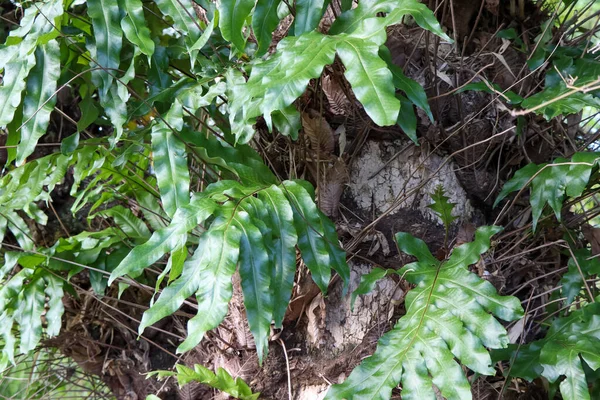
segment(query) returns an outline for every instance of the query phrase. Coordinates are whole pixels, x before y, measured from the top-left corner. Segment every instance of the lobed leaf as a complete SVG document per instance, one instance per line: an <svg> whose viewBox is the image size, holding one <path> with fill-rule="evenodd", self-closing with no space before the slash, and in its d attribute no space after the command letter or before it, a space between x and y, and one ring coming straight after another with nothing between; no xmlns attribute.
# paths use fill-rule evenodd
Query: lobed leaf
<svg viewBox="0 0 600 400"><path fill-rule="evenodd" d="M219 25L223 38L231 42L236 47L239 52L244 52L246 41L247 40L243 33L245 22L254 7L255 0L223 0L219 3L218 8L220 15Z"/></svg>
<svg viewBox="0 0 600 400"><path fill-rule="evenodd" d="M437 386L445 398L452 399L471 398L470 386L460 366L455 359L476 372L487 375L494 374L489 354L485 347L493 348L506 347L508 339L505 329L489 312L508 321L521 317L524 312L517 298L499 296L493 286L468 270L468 266L478 260L479 256L489 248L490 237L498 231L499 227L484 227L477 230L475 241L456 248L447 262L439 262L431 255L424 242L405 233L396 233L396 240L401 251L417 256L418 261L405 266L400 271L408 281L417 285L406 297L406 315L400 319L394 328L380 339L376 352L360 364L342 384L332 386L325 399L386 399L390 397L392 389L401 381L403 399L435 399L436 395L431 385ZM386 273L377 270L370 278ZM369 278L365 288L375 280Z"/></svg>
<svg viewBox="0 0 600 400"><path fill-rule="evenodd" d="M228 310L228 305L232 295L232 287L231 278L235 271L239 255L241 234L238 228L227 223L224 227L208 230L201 238L207 237L204 245L197 246L202 252L202 256L196 267L197 272L194 278L198 283L196 294L198 305L197 315L188 321L187 327L188 331L188 338L178 347L177 352L185 352L190 350L200 342L206 332L218 326L226 315ZM140 327L140 333L143 327L159 319L151 318L144 324L144 318ZM184 266L184 272L178 280L189 279ZM163 293L154 307L157 307L165 294ZM154 315L151 308L144 314ZM171 286L177 286L176 280Z"/></svg>
<svg viewBox="0 0 600 400"><path fill-rule="evenodd" d="M195 364L193 369L180 364L175 365L176 372L170 371L151 371L148 376L156 375L160 378L175 376L181 388L191 382L197 382L205 384L215 389L220 390L236 398L243 400L257 400L261 393L253 393L247 384L239 377L234 379L225 369L219 368L216 374L199 364Z"/></svg>
<svg viewBox="0 0 600 400"><path fill-rule="evenodd" d="M273 185L258 194L265 207L269 217L265 221L271 227L273 240L273 252L272 261L274 265L271 270L271 285L269 289L273 300L273 319L277 328L281 327L287 306L291 297L296 269L296 252L295 247L298 241L298 237L294 224L294 215L291 206L282 190L277 185Z"/></svg>
<svg viewBox="0 0 600 400"><path fill-rule="evenodd" d="M246 313L250 329L255 342L260 364L267 353L271 322L273 318L274 298L269 290L271 286L271 264L264 236L256 225L256 221L245 211L239 211L234 218L235 224L241 233L239 252L239 269Z"/></svg>
<svg viewBox="0 0 600 400"><path fill-rule="evenodd" d="M17 149L16 164L21 165L30 154L34 151L38 141L46 132L56 100L55 92L60 74L60 48L56 40L51 40L46 44L37 47L35 51L36 64L27 78L26 93L23 102L23 118L24 122L21 129L21 139Z"/></svg>
<svg viewBox="0 0 600 400"><path fill-rule="evenodd" d="M258 0L252 17L252 26L255 37L256 36L258 47L257 56L262 56L267 52L272 40L272 35L279 23L279 19L277 13L277 9L282 0Z"/></svg>
<svg viewBox="0 0 600 400"><path fill-rule="evenodd" d="M128 208L119 205L99 212L96 214L105 217L111 217L119 228L129 237L133 239L139 239L146 240L150 238L151 234L144 222L134 215L132 211Z"/></svg>
<svg viewBox="0 0 600 400"><path fill-rule="evenodd" d="M566 317L555 318L545 338L525 345L518 346L512 346L510 351L505 354L501 358L514 360L513 365L510 370L510 376L516 376L524 378L530 381L540 376L545 377L551 383L557 382L559 378L564 377L559 386L562 397L566 400L591 400L585 369L583 367L584 361L591 370L596 371L600 366L600 317L600 311L598 303L592 303L573 311Z"/></svg>
<svg viewBox="0 0 600 400"><path fill-rule="evenodd" d="M120 61L120 54L122 46L122 31L119 23L121 20L121 12L117 0L92 0L87 2L88 14L91 18L94 31L95 45L90 50L94 66L101 69L92 71L93 80L100 91L100 95L101 99L107 96L109 90L112 85L116 71L119 67Z"/></svg>
<svg viewBox="0 0 600 400"><path fill-rule="evenodd" d="M294 224L298 237L298 247L301 251L302 257L314 281L324 294L329 284L331 271L330 255L323 239L324 235L323 226L316 206L313 199L308 191L298 183L294 181L285 181L282 186L284 191L292 206L294 211Z"/></svg>
<svg viewBox="0 0 600 400"><path fill-rule="evenodd" d="M157 261L167 253L180 247L186 240L188 232L200 224L207 218L211 216L216 207L214 202L201 196L196 196L190 203L177 210L170 224L166 227L154 232L148 241L141 245L135 247L130 253L115 269L112 273L109 280L109 286L118 277L128 274L136 276L145 268Z"/></svg>
<svg viewBox="0 0 600 400"><path fill-rule="evenodd" d="M330 0L295 0L295 13L293 27L293 32L294 36L299 36L305 33L313 31L318 27L322 17L330 2Z"/></svg>
<svg viewBox="0 0 600 400"><path fill-rule="evenodd" d="M546 204L550 205L554 212L557 220L561 221L561 211L563 202L566 196L577 197L581 195L588 184L592 171L596 166L599 153L587 152L585 153L575 153L572 157L571 161L563 159L557 159L551 164L529 164L516 172L513 177L504 186L497 198L494 205L496 205L510 193L524 188L527 184L531 182L531 191L530 202L532 209L533 227L535 231L539 219Z"/></svg>
<svg viewBox="0 0 600 400"><path fill-rule="evenodd" d="M337 53L346 67L345 76L351 85L355 95L365 108L367 113L375 123L381 126L394 125L397 121L400 106L400 102L395 96L392 75L386 63L377 55L379 46L375 43L358 39L350 38L339 43L337 47Z"/></svg>
<svg viewBox="0 0 600 400"><path fill-rule="evenodd" d="M443 223L447 232L454 219L455 221L458 217L452 215L452 211L456 204L448 201L449 199L445 194L444 189L442 185L438 185L435 190L431 195L433 203L427 206L429 208L433 210L439 216Z"/></svg>
<svg viewBox="0 0 600 400"><path fill-rule="evenodd" d="M140 51L149 57L153 56L155 45L150 35L150 32L145 19L141 0L120 0L120 6L124 11L125 14L120 23L125 36L130 42L139 47Z"/></svg>
<svg viewBox="0 0 600 400"><path fill-rule="evenodd" d="M177 100L175 102L163 120L153 127L152 132L152 149L154 161L154 167L164 209L168 216L173 216L177 210L189 202L189 188L190 182L189 171L187 165L187 153L185 144L176 136L175 130L181 130L183 122L183 110L181 105Z"/></svg>

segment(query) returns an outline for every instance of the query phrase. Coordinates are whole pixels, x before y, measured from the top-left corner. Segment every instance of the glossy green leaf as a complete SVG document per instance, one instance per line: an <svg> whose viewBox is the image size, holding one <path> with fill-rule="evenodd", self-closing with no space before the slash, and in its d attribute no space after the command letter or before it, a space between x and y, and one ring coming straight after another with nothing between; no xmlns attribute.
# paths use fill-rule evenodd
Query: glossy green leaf
<svg viewBox="0 0 600 400"><path fill-rule="evenodd" d="M220 16L219 25L223 38L231 42L236 47L239 52L243 52L246 44L246 38L243 33L246 20L254 7L255 0L222 0L219 4L218 8Z"/></svg>
<svg viewBox="0 0 600 400"><path fill-rule="evenodd" d="M124 10L125 14L121 22L121 27L126 38L135 45L139 47L140 51L149 57L154 53L155 45L150 35L150 31L147 25L144 14L141 0L120 0L120 7Z"/></svg>
<svg viewBox="0 0 600 400"><path fill-rule="evenodd" d="M360 295L364 295L370 293L375 287L378 281L392 274L397 273L397 271L392 269L386 269L375 267L369 273L361 275L360 283L356 289L352 292L351 299L351 308L353 309L356 298Z"/></svg>
<svg viewBox="0 0 600 400"><path fill-rule="evenodd" d="M246 313L250 329L255 341L259 363L263 360L267 353L271 322L273 318L274 299L269 290L271 283L271 263L263 235L249 214L244 211L239 211L234 218L235 223L241 234L239 253L239 269Z"/></svg>
<svg viewBox="0 0 600 400"><path fill-rule="evenodd" d="M455 219L459 218L451 214L456 204L448 201L449 199L445 194L444 188L441 184L436 187L435 191L431 195L433 203L427 206L429 208L433 210L440 217L445 227L447 231Z"/></svg>
<svg viewBox="0 0 600 400"><path fill-rule="evenodd" d="M571 161L563 159L557 159L551 164L529 164L516 172L513 177L504 186L495 203L495 206L510 193L524 189L527 184L531 182L531 192L530 201L532 209L533 228L536 229L538 221L546 204L550 205L559 221L561 220L561 211L563 202L566 196L577 197L581 195L587 186L592 171L595 167L598 159L598 153L588 152L586 153L575 153L572 157Z"/></svg>
<svg viewBox="0 0 600 400"><path fill-rule="evenodd" d="M151 234L144 222L134 215L132 211L128 208L119 205L109 209L101 211L97 214L99 215L112 218L117 226L129 237L135 239L142 239L146 240L150 238Z"/></svg>
<svg viewBox="0 0 600 400"><path fill-rule="evenodd" d="M377 55L379 47L376 43L369 42L358 38L341 41L337 47L337 53L346 67L345 76L358 100L362 103L367 113L376 124L383 126L396 124L400 107L400 102L395 96L392 75L386 63Z"/></svg>
<svg viewBox="0 0 600 400"><path fill-rule="evenodd" d="M350 33L355 31L361 24L364 20L375 17L380 13L387 13L384 18L386 26L400 23L403 17L409 13L421 27L434 33L449 41L451 40L443 31L436 19L433 13L426 5L421 3L416 0L366 0L359 3L358 7L347 11L341 14L330 28L329 34Z"/></svg>
<svg viewBox="0 0 600 400"><path fill-rule="evenodd" d="M586 279L591 276L600 274L600 261L597 257L593 257L589 249L578 249L573 251L575 258L571 257L568 262L568 270L563 276L561 280L562 288L562 292L567 298L566 300L567 304L571 304L577 295L578 296L582 292L584 284L583 279Z"/></svg>
<svg viewBox="0 0 600 400"><path fill-rule="evenodd" d="M511 369L511 376L517 376L532 380L542 375L551 383L557 382L560 378L564 377L559 386L562 397L566 400L591 399L583 363L584 361L591 370L596 371L600 366L600 309L598 303L593 303L573 311L567 316L554 319L549 330L543 339L522 346L504 357L514 359L514 369Z"/></svg>
<svg viewBox="0 0 600 400"><path fill-rule="evenodd" d="M18 297L19 305L15 313L15 319L19 322L20 330L20 345L19 352L26 353L34 349L41 339L42 333L42 324L41 317L44 310L44 303L45 299L44 292L44 281L38 278L23 286L22 290Z"/></svg>
<svg viewBox="0 0 600 400"><path fill-rule="evenodd" d="M35 65L35 58L33 54L28 55L24 55L20 58L7 64L5 67L3 75L3 83L0 87L0 127L5 126L11 122L17 108L21 102L21 95L26 86L25 78L28 76L29 72Z"/></svg>
<svg viewBox="0 0 600 400"><path fill-rule="evenodd" d="M391 54L388 48L382 45L379 50L379 55L386 63L392 74L394 85L397 89L403 91L411 102L426 112L430 120L433 121L433 117L427 98L427 96L423 87L415 81L409 78L404 74L403 70L392 62Z"/></svg>
<svg viewBox="0 0 600 400"><path fill-rule="evenodd" d="M163 15L170 17L173 21L174 26L185 38L186 45L191 48L199 39L201 35L200 28L197 22L193 4L191 0L156 0L155 3L159 8Z"/></svg>
<svg viewBox="0 0 600 400"><path fill-rule="evenodd" d="M183 110L181 105L177 100L167 114L164 121L161 121L152 128L152 149L154 160L154 166L164 208L168 216L173 216L177 210L189 202L189 186L190 182L189 171L187 165L187 153L185 145L176 135L173 130L181 130L183 122Z"/></svg>
<svg viewBox="0 0 600 400"><path fill-rule="evenodd" d="M272 114L273 124L282 135L289 136L293 140L297 140L299 132L301 128L301 119L300 114L294 105L289 106L284 109L276 111Z"/></svg>
<svg viewBox="0 0 600 400"><path fill-rule="evenodd" d="M64 312L63 299L64 292L63 291L63 280L49 273L43 277L47 285L46 286L44 292L47 298L48 309L45 315L45 318L48 324L46 330L47 335L51 337L59 334L62 324L61 318Z"/></svg>
<svg viewBox="0 0 600 400"><path fill-rule="evenodd" d="M238 229L230 224L221 229L212 229L203 234L193 257L185 263L182 275L164 290L156 303L144 313L139 330L140 334L148 326L169 315L176 311L186 298L195 293L198 303L198 315L188 321L188 337L178 348L178 352L185 352L197 345L207 331L216 327L223 319L227 313L229 301L232 295L232 288L231 277L235 271L239 253L240 233Z"/></svg>
<svg viewBox="0 0 600 400"><path fill-rule="evenodd" d="M239 377L234 379L227 371L222 368L218 369L217 374L199 364L195 364L193 369L180 364L175 365L176 372L170 371L152 371L148 376L156 376L162 378L175 376L181 388L191 382L198 382L209 386L215 389L220 390L236 398L243 400L257 400L261 393L253 393L247 384Z"/></svg>
<svg viewBox="0 0 600 400"><path fill-rule="evenodd" d="M236 86L234 90L237 94L230 106L232 116L243 113L243 119L247 121L263 114L269 126L271 122L271 112L284 109L292 104L305 90L310 80L319 77L325 65L331 64L334 60L336 43L334 39L316 32L310 32L298 37L287 37L278 44L276 53L264 62L256 64L247 83Z"/></svg>
<svg viewBox="0 0 600 400"><path fill-rule="evenodd" d="M325 234L323 228L322 222L319 216L318 210L310 193L302 186L298 183L293 181L284 181L282 190L288 198L294 212L294 224L298 237L298 247L302 253L302 257L311 274L314 281L324 294L326 293L329 283L331 275L331 265L330 256L323 238Z"/></svg>
<svg viewBox="0 0 600 400"><path fill-rule="evenodd" d="M350 269L346 261L346 254L340 245L335 225L328 217L319 210L319 217L323 226L324 232L323 240L330 257L330 265L338 274L344 283L343 290L344 296L348 288L350 281Z"/></svg>
<svg viewBox="0 0 600 400"><path fill-rule="evenodd" d="M417 135L417 119L415 113L413 109L413 103L403 96L396 93L396 96L400 102L400 111L398 117L397 124L403 131L415 144L415 145L419 145Z"/></svg>
<svg viewBox="0 0 600 400"><path fill-rule="evenodd" d="M257 0L252 19L252 25L253 31L257 39L258 49L257 55L260 56L264 55L267 51L272 41L272 35L279 23L279 19L277 15L277 9L282 0Z"/></svg>
<svg viewBox="0 0 600 400"><path fill-rule="evenodd" d="M120 63L120 55L122 44L122 31L120 26L121 16L121 12L117 0L91 0L87 2L88 14L92 21L94 32L95 45L90 50L94 62L92 63L93 67L102 69L92 71L92 76L96 84L100 91L101 98L105 97L110 89Z"/></svg>
<svg viewBox="0 0 600 400"><path fill-rule="evenodd" d="M296 36L315 30L318 26L321 19L330 1L326 0L295 0L295 13L293 27L293 34Z"/></svg>
<svg viewBox="0 0 600 400"><path fill-rule="evenodd" d="M143 244L135 247L131 252L113 271L109 280L109 286L118 277L128 274L136 276L145 268L157 261L167 253L176 249L184 243L187 237L187 233L203 222L207 218L211 215L216 206L213 201L198 196L191 201L188 205L184 206L177 210L170 224L166 227L154 232L149 240Z"/></svg>
<svg viewBox="0 0 600 400"><path fill-rule="evenodd" d="M394 328L380 339L376 352L360 364L342 384L332 386L325 399L389 399L392 390L398 383L402 383L402 397L409 399L435 399L436 395L431 385L435 385L446 399L471 398L470 386L457 360L475 372L486 375L495 374L487 348L500 348L508 345L508 337L504 328L491 314L506 320L514 320L524 315L519 299L499 296L493 286L468 270L469 265L475 263L483 252L488 250L491 236L500 230L496 227L482 227L477 230L474 242L455 248L448 261L440 262L431 255L424 242L405 233L396 233L396 241L401 251L417 256L418 261L405 266L399 271L410 282L417 285L406 297L406 315L400 319Z"/></svg>
<svg viewBox="0 0 600 400"><path fill-rule="evenodd" d="M273 244L273 261L274 265L271 270L271 283L270 290L273 300L273 319L277 328L281 328L284 315L291 296L296 268L296 252L295 247L298 241L298 237L294 225L294 218L292 208L283 191L278 187L273 185L259 193L259 197L263 202L268 213L268 225L272 228Z"/></svg>
<svg viewBox="0 0 600 400"><path fill-rule="evenodd" d="M24 99L23 120L24 122L21 129L21 140L17 148L17 157L16 161L17 165L21 165L28 156L33 152L40 137L46 133L50 118L50 114L54 108L56 101L56 97L55 93L60 73L60 52L58 44L54 39L46 44L38 47L35 52L36 64L28 76L26 92Z"/></svg>

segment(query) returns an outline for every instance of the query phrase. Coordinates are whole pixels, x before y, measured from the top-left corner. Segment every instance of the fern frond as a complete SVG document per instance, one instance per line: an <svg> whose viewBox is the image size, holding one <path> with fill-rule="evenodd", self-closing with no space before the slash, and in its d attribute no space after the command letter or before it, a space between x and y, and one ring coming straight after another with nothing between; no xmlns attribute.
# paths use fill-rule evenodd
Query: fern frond
<svg viewBox="0 0 600 400"><path fill-rule="evenodd" d="M512 178L504 185L494 204L495 206L510 193L524 189L527 185L531 183L531 191L530 202L532 210L533 227L535 231L539 219L546 204L550 205L556 217L560 221L563 202L566 197L577 197L581 195L588 184L592 172L596 167L599 157L599 153L575 153L570 161L562 158L557 159L551 164L529 164L516 172Z"/></svg>
<svg viewBox="0 0 600 400"><path fill-rule="evenodd" d="M585 365L595 372L600 366L600 304L594 303L573 311L566 317L555 318L544 339L520 346L513 345L506 351L499 352L495 358L506 360L514 360L510 369L510 375L523 378L531 381L540 376L547 378L549 382L556 383L560 378L564 378L559 385L562 397L566 400L591 400Z"/></svg>
<svg viewBox="0 0 600 400"><path fill-rule="evenodd" d="M486 375L495 374L487 348L503 348L508 344L508 337L505 329L493 316L509 321L519 318L524 314L518 298L499 296L492 285L469 271L468 267L479 260L481 254L488 250L491 236L499 231L500 227L482 227L477 230L474 241L455 248L448 260L440 262L428 250L424 242L406 233L397 233L395 238L401 251L417 257L418 261L405 266L399 271L410 282L417 285L406 297L406 315L399 320L395 327L380 339L376 352L360 364L342 384L332 386L325 399L389 399L393 388L401 382L403 399L436 399L433 385L439 388L443 396L449 399L471 399L470 386L460 365L457 361L476 372ZM383 275L378 272L373 275L374 279Z"/></svg>

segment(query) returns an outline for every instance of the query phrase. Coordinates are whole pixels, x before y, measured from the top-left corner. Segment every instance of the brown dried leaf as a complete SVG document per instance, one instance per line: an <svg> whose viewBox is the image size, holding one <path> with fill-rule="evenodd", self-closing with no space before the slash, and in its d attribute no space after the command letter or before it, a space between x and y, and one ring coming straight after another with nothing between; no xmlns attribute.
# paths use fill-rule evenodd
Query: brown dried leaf
<svg viewBox="0 0 600 400"><path fill-rule="evenodd" d="M468 222L460 226L456 237L456 241L455 246L459 246L463 244L468 243L473 241L476 228L472 223Z"/></svg>
<svg viewBox="0 0 600 400"><path fill-rule="evenodd" d="M332 113L339 115L348 115L350 108L350 102L346 96L340 85L329 75L326 75L322 80L322 89L326 96L330 106Z"/></svg>
<svg viewBox="0 0 600 400"><path fill-rule="evenodd" d="M321 344L322 333L325 327L325 303L321 292L318 295L314 297L310 304L306 309L306 313L308 320L307 328L308 340L311 345L317 348L319 348Z"/></svg>
<svg viewBox="0 0 600 400"><path fill-rule="evenodd" d="M309 139L311 148L322 156L331 155L335 148L335 140L334 133L328 122L314 110L309 110L309 113L302 113L302 125L305 133Z"/></svg>
<svg viewBox="0 0 600 400"><path fill-rule="evenodd" d="M331 167L327 170L324 181L319 186L319 207L327 217L335 218L338 214L338 208L345 184L348 181L349 177L345 162L339 157Z"/></svg>

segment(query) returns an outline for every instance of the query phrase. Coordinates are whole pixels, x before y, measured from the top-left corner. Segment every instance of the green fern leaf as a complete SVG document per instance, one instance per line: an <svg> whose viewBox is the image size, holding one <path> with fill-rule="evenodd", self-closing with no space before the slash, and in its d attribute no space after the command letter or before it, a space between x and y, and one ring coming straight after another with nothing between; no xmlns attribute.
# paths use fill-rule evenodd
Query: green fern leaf
<svg viewBox="0 0 600 400"><path fill-rule="evenodd" d="M277 10L281 0L258 0L252 18L252 28L257 40L258 47L257 56L261 56L266 53L271 43L273 33L279 23L279 19L277 15Z"/></svg>
<svg viewBox="0 0 600 400"><path fill-rule="evenodd" d="M46 133L50 118L50 114L54 108L56 101L55 93L60 73L60 51L59 46L56 40L52 40L46 44L38 47L35 52L36 64L28 76L26 94L23 101L23 125L21 131L21 140L17 148L16 162L20 166L28 156L33 152L40 137Z"/></svg>
<svg viewBox="0 0 600 400"><path fill-rule="evenodd" d="M251 216L246 212L238 212L234 218L235 224L241 233L239 263L239 269L246 313L250 329L255 341L258 356L260 364L266 355L268 347L268 341L273 313L273 297L270 292L271 280L271 264L266 244L267 238L255 224L263 221L259 219L255 221L256 215ZM259 199L251 198L257 201Z"/></svg>
<svg viewBox="0 0 600 400"><path fill-rule="evenodd" d="M329 253L331 266L338 274L344 284L343 292L345 296L350 280L350 269L346 261L346 254L342 249L339 243L336 228L332 221L319 210L318 209L320 219L323 226L324 234L322 239L325 243L325 247Z"/></svg>
<svg viewBox="0 0 600 400"><path fill-rule="evenodd" d="M415 81L409 78L404 74L403 70L392 62L391 54L388 48L382 45L379 50L379 55L386 63L392 74L394 85L397 89L403 91L411 102L426 112L430 120L433 121L433 117L427 98L427 96L423 87Z"/></svg>
<svg viewBox="0 0 600 400"><path fill-rule="evenodd" d="M381 43L375 43L359 38L350 38L340 42L337 47L337 53L346 68L345 75L357 98L363 105L367 113L375 123L381 126L394 125L397 121L400 104L399 100L395 97L392 75L385 62L377 55Z"/></svg>
<svg viewBox="0 0 600 400"><path fill-rule="evenodd" d="M544 339L517 347L516 345L511 346L511 351L503 353L501 358L515 360L510 370L511 376L516 376L524 378L530 381L540 376L547 378L550 383L557 382L559 378L564 377L559 386L562 397L566 400L591 400L583 362L595 372L600 366L600 310L599 303L592 303L572 312L566 317L556 318L552 324Z"/></svg>
<svg viewBox="0 0 600 400"><path fill-rule="evenodd" d="M5 126L11 122L17 108L21 102L21 95L26 85L25 79L35 64L34 50L39 40L41 45L46 42L40 39L55 29L60 29L61 25L60 18L64 12L62 0L52 0L39 5L30 6L26 9L20 27L11 31L8 39L24 38L23 40L15 40L15 44L6 46L0 46L0 70L4 69L3 83L0 87L0 127ZM17 132L9 132L14 134Z"/></svg>
<svg viewBox="0 0 600 400"><path fill-rule="evenodd" d="M255 4L255 0L225 0L220 2L218 8L220 16L219 25L223 38L231 42L236 47L239 52L243 52L246 44L246 38L243 33L243 30L246 20L249 16Z"/></svg>
<svg viewBox="0 0 600 400"><path fill-rule="evenodd" d="M579 249L573 251L575 257L571 257L568 262L568 270L562 277L561 281L563 294L566 296L566 303L571 304L575 298L580 294L584 284L583 279L593 275L600 274L600 261L597 257L593 257L589 249Z"/></svg>
<svg viewBox="0 0 600 400"><path fill-rule="evenodd" d="M152 128L152 149L157 180L160 191L164 209L169 216L173 216L177 210L189 202L189 185L190 179L187 164L187 153L185 144L176 136L174 130L181 130L183 122L183 110L181 104L176 100L164 119Z"/></svg>
<svg viewBox="0 0 600 400"><path fill-rule="evenodd" d="M201 269L198 274L199 286L196 295L198 306L197 315L188 321L187 327L188 331L188 338L178 347L177 352L185 352L190 350L200 342L206 332L218 326L226 315L228 310L228 304L232 296L232 288L231 277L235 272L240 249L240 241L241 235L239 229L227 222L221 227L210 230L203 235L207 237L207 244L199 247L202 252L202 258L198 263ZM152 309L148 309L144 315L148 314L152 315ZM140 327L140 333L144 325L142 320ZM180 279L184 278L185 270ZM155 306L160 302L162 296Z"/></svg>
<svg viewBox="0 0 600 400"><path fill-rule="evenodd" d="M367 19L376 17L378 13L386 13L385 20L385 26L396 24L400 22L404 15L410 14L422 28L430 31L446 40L451 41L449 37L445 34L436 19L433 13L426 5L414 0L369 0L365 1L361 1L357 7L341 14L330 28L329 34L350 33L354 32Z"/></svg>
<svg viewBox="0 0 600 400"><path fill-rule="evenodd" d="M178 248L186 241L187 233L203 222L207 218L212 214L216 206L214 202L206 198L197 195L189 204L177 210L169 226L154 232L147 242L134 248L131 252L115 269L112 273L109 279L109 286L118 277L128 274L132 276L137 276L145 268L157 261L167 253Z"/></svg>
<svg viewBox="0 0 600 400"><path fill-rule="evenodd" d="M315 31L306 32L299 36L285 38L278 44L276 53L265 61L256 63L253 68L248 83L234 83L228 78L234 95L230 100L230 110L233 121L240 125L247 125L260 115L264 116L267 126L272 129L272 112L286 109L304 92L310 80L319 77L325 65L332 64L336 51L346 67L346 76L368 115L379 125L391 125L396 124L401 102L395 97L392 76L386 63L378 55L379 48L386 41L386 27L400 22L404 15L411 14L419 24L435 33L447 38L443 33L432 12L425 6L413 0L404 0L399 8L397 2L386 1L361 3L357 9L349 11L341 15L331 28L347 14L352 26L339 30L339 35L324 35ZM237 133L237 141L246 142L252 136L245 132ZM385 18L376 17L377 12L388 12ZM404 82L408 92L415 86L409 86Z"/></svg>
<svg viewBox="0 0 600 400"><path fill-rule="evenodd" d="M298 183L293 181L285 181L282 188L289 200L294 210L294 223L298 236L298 247L314 281L324 294L329 284L331 272L330 261L330 255L323 240L324 232L321 220L319 216L318 210L314 202L314 197L302 186Z"/></svg>
<svg viewBox="0 0 600 400"><path fill-rule="evenodd" d="M417 136L417 119L415 113L413 109L413 102L410 101L405 97L397 93L396 96L400 102L401 105L400 110L398 117L397 124L408 137L412 140L414 144L418 146L419 144Z"/></svg>
<svg viewBox="0 0 600 400"><path fill-rule="evenodd" d="M321 19L326 9L330 2L330 0L295 0L295 15L293 29L294 36L298 36L305 33L315 30L318 26Z"/></svg>
<svg viewBox="0 0 600 400"><path fill-rule="evenodd" d="M143 221L136 217L130 209L119 205L106 210L101 211L96 214L106 218L111 217L119 228L130 238L138 240L147 240L150 238L151 234L148 228ZM88 217L90 218L96 217L94 216Z"/></svg>
<svg viewBox="0 0 600 400"><path fill-rule="evenodd" d="M294 105L292 105L287 108L275 111L272 116L273 119L273 123L279 132L286 136L289 136L293 140L297 140L299 131L301 127L301 118L300 114Z"/></svg>
<svg viewBox="0 0 600 400"><path fill-rule="evenodd" d="M403 388L402 397L408 399L436 399L432 384L439 388L443 396L449 399L462 399L471 398L470 386L460 366L455 359L476 372L487 375L496 373L491 366L491 359L485 347L496 348L506 347L508 339L505 329L490 313L505 320L513 320L521 317L524 313L517 298L499 296L493 286L468 270L468 266L476 262L489 247L490 237L499 231L499 227L482 227L476 231L475 241L455 248L448 260L442 263L432 256L424 242L405 233L395 234L400 250L417 257L418 261L407 265L399 271L410 282L417 285L406 297L407 314L401 318L395 327L381 338L376 352L360 364L343 384L333 386L327 394L327 399L389 399L393 388L401 381Z"/></svg>
<svg viewBox="0 0 600 400"><path fill-rule="evenodd" d="M121 16L121 12L117 0L92 0L87 2L88 14L91 19L94 30L95 46L90 47L90 52L98 67L103 68L92 71L93 80L100 91L100 95L101 99L106 97L110 89L120 63L120 54L122 46L122 31L120 26Z"/></svg>
<svg viewBox="0 0 600 400"><path fill-rule="evenodd" d="M582 57L559 57L546 75L544 90L529 97L522 101L521 106L525 109L534 109L537 114L543 115L548 120L558 116L578 113L585 107L600 107L600 100L596 94L585 89L586 85L595 87L600 73L600 63L592 57L582 55ZM576 80L571 84L563 77L572 77Z"/></svg>
<svg viewBox="0 0 600 400"><path fill-rule="evenodd" d="M51 336L57 335L60 330L63 310L62 300L63 292L62 287L63 281L46 272L38 271L34 272L29 268L24 268L9 279L0 284L0 335L3 341L2 354L0 365L4 368L8 362L14 364L15 347L19 343L19 353L26 353L34 349L39 343L42 337L42 316L56 318L48 321L47 334ZM20 257L27 256L22 253L16 253L10 260L5 260L11 269L15 266ZM17 325L19 333L18 340L14 333ZM45 309L46 297L48 295L48 310ZM46 257L42 257L38 262L43 262Z"/></svg>
<svg viewBox="0 0 600 400"><path fill-rule="evenodd" d="M177 364L175 367L177 372L169 371L152 371L147 376L152 376L156 375L160 378L170 377L175 376L180 387L182 387L191 382L197 382L205 384L211 387L224 392L236 398L243 400L257 400L261 393L253 393L247 384L239 377L234 379L227 371L222 368L218 369L216 374L199 364L194 365L194 370L183 365Z"/></svg>
<svg viewBox="0 0 600 400"><path fill-rule="evenodd" d="M62 323L61 318L64 312L63 299L64 292L63 291L63 280L51 274L45 274L44 278L46 285L44 292L47 298L48 308L45 317L48 324L46 329L47 333L50 337L59 335Z"/></svg>
<svg viewBox="0 0 600 400"><path fill-rule="evenodd" d="M531 182L531 192L530 201L532 210L533 226L534 232L539 219L546 204L550 205L554 212L557 220L561 221L561 210L565 196L574 197L580 196L588 184L592 172L599 158L599 153L585 152L587 153L575 153L570 161L563 159L556 159L553 164L545 164L539 165L529 164L515 173L513 177L505 185L495 201L495 206L510 193L515 191L522 190L527 184Z"/></svg>
<svg viewBox="0 0 600 400"><path fill-rule="evenodd" d="M228 302L231 297L231 276L235 270L235 263L237 259L238 250L236 246L230 246L231 242L235 244L236 234L239 241L239 232L236 227L228 230L213 230L205 233L200 239L197 251L189 260L185 262L182 275L164 289L159 298L144 314L139 329L140 334L148 326L175 312L189 296L196 294L198 301L198 310L199 314L188 322L188 338L178 347L178 352L184 352L194 347L202 338L205 332L217 326L226 315ZM226 233L233 235L233 241L227 241Z"/></svg>
<svg viewBox="0 0 600 400"><path fill-rule="evenodd" d="M398 271L391 269L385 269L377 267L372 269L369 273L361 275L360 283L356 289L352 292L351 299L351 308L353 309L356 298L360 295L364 295L370 293L375 287L378 281L392 274L396 274Z"/></svg>
<svg viewBox="0 0 600 400"><path fill-rule="evenodd" d="M185 42L188 49L194 46L197 41L200 40L201 33L200 28L196 20L194 8L193 4L191 0L156 0L155 2L163 15L170 17L173 21L173 25L184 37Z"/></svg>
<svg viewBox="0 0 600 400"><path fill-rule="evenodd" d="M26 84L25 80L29 72L35 66L35 56L31 54L7 64L4 69L3 84L0 88L0 126L5 126L12 121L16 110L21 102L21 96L22 92L25 88Z"/></svg>
<svg viewBox="0 0 600 400"><path fill-rule="evenodd" d="M270 290L273 300L273 319L277 328L281 328L285 312L291 296L296 268L296 252L295 247L298 241L298 237L294 226L293 211L282 190L275 184L259 193L259 197L265 206L268 215L266 221L271 228L273 240L273 252L272 259L273 263Z"/></svg>
<svg viewBox="0 0 600 400"><path fill-rule="evenodd" d="M121 21L121 27L125 36L130 42L139 47L140 51L150 58L153 54L155 49L155 45L150 36L150 32L145 19L141 0L120 0L120 7L124 10L125 15Z"/></svg>
<svg viewBox="0 0 600 400"><path fill-rule="evenodd" d="M449 199L445 194L444 189L442 185L438 185L435 190L431 195L433 202L432 204L428 205L428 207L438 214L444 225L447 232L450 227L453 221L459 217L452 216L452 211L456 204L448 201Z"/></svg>

